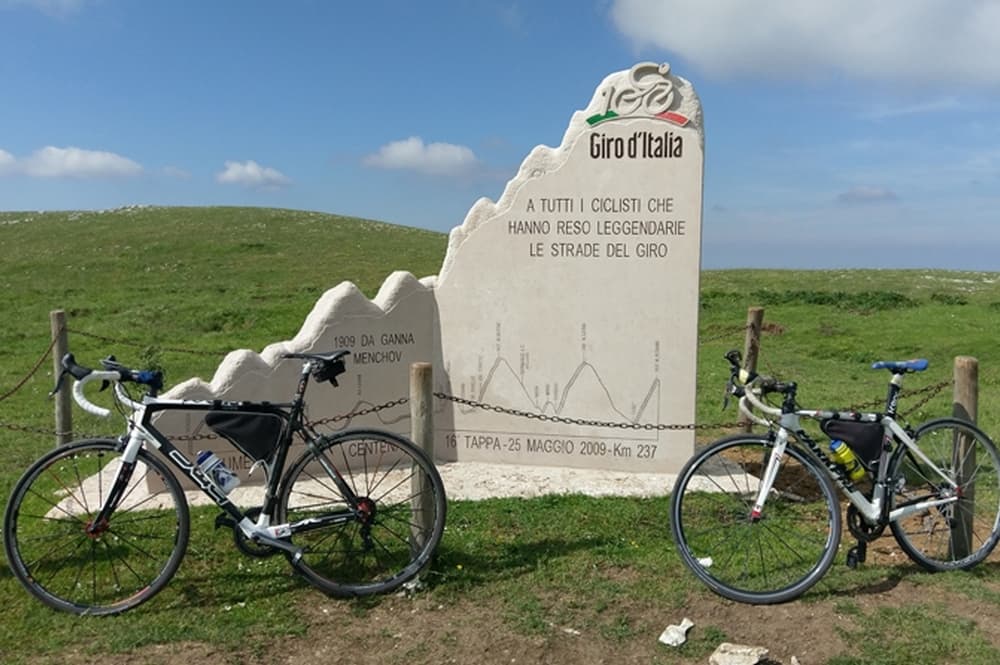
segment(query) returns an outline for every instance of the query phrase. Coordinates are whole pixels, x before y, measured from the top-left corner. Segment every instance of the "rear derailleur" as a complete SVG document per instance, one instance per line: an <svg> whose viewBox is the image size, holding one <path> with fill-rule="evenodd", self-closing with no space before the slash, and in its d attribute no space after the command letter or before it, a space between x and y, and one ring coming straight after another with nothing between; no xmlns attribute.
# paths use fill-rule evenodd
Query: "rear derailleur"
<svg viewBox="0 0 1000 665"><path fill-rule="evenodd" d="M867 545L881 536L885 528L884 522L873 526L865 521L861 514L853 505L849 505L846 513L848 529L858 542L848 550L846 563L849 568L854 569L860 564L865 562L867 553Z"/></svg>

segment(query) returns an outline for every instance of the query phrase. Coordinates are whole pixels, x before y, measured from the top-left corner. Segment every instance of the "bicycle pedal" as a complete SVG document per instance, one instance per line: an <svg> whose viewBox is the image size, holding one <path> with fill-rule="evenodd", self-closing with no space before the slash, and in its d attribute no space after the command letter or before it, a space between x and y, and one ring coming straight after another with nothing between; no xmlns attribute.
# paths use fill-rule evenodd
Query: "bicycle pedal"
<svg viewBox="0 0 1000 665"><path fill-rule="evenodd" d="M850 569L855 569L866 560L866 552L867 548L865 543L860 543L848 550L846 564Z"/></svg>
<svg viewBox="0 0 1000 665"><path fill-rule="evenodd" d="M230 517L225 513L220 513L215 519L214 525L216 530L222 527L233 528L236 526L236 522Z"/></svg>

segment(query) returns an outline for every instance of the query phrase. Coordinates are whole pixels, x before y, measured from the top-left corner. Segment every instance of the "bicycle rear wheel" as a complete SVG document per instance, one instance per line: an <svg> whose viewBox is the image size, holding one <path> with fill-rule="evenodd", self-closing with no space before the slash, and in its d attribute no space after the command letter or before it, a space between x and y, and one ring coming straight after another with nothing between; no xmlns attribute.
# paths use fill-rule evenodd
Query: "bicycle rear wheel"
<svg viewBox="0 0 1000 665"><path fill-rule="evenodd" d="M186 499L175 477L159 459L141 449L116 511L93 533L88 533L118 476L122 446L115 440L93 439L73 443L52 451L34 463L16 485L6 509L4 524L5 550L9 565L22 586L51 608L82 615L115 614L133 608L155 595L172 577L180 563L188 541L189 521Z"/></svg>
<svg viewBox="0 0 1000 665"><path fill-rule="evenodd" d="M995 446L988 436L970 423L959 419L946 418L928 422L917 429L915 439L919 449L959 487L957 502L927 509L890 523L893 535L904 552L915 562L931 572L969 568L983 560L992 552L1000 538L1000 457ZM922 501L944 498L957 494L940 477L902 445L892 458L889 475L894 484L892 509Z"/></svg>
<svg viewBox="0 0 1000 665"><path fill-rule="evenodd" d="M424 453L407 440L392 433L374 430L353 430L317 440L318 452L307 451L288 471L281 490L276 518L281 523L305 525L306 529L293 532L292 542L305 550L300 560L288 555L292 565L314 585L332 595L342 597L363 596L391 591L416 576L430 560L442 536L446 510L445 490L437 470ZM319 462L320 455L339 474L355 499L345 496L334 479ZM309 527L311 519L315 525L325 519L329 522L324 526ZM332 517L340 520L329 524Z"/></svg>
<svg viewBox="0 0 1000 665"><path fill-rule="evenodd" d="M841 532L841 516L833 485L823 470L796 448L788 446L761 516L755 520L750 515L758 493L759 484L773 449L773 442L767 436L737 435L720 440L697 453L680 472L671 497L671 527L682 561L703 582L716 593L737 602L764 604L785 602L799 596L820 579L835 559Z"/></svg>

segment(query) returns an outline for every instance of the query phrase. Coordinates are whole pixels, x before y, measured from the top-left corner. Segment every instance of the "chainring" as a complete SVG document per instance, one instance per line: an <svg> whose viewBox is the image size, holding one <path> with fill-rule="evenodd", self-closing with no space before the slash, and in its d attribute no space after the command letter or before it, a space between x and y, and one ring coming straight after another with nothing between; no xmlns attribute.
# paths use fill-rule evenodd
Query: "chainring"
<svg viewBox="0 0 1000 665"><path fill-rule="evenodd" d="M256 542L246 536L238 524L234 524L233 529L233 536L236 547L243 553L249 556L257 558L268 558L280 552L281 551L269 545ZM245 516L255 522L261 513L261 508L257 507L246 511Z"/></svg>
<svg viewBox="0 0 1000 665"><path fill-rule="evenodd" d="M872 525L866 522L860 513L853 504L849 504L847 510L846 515L848 528L850 532L859 542L868 543L873 541L881 536L887 524L883 523Z"/></svg>

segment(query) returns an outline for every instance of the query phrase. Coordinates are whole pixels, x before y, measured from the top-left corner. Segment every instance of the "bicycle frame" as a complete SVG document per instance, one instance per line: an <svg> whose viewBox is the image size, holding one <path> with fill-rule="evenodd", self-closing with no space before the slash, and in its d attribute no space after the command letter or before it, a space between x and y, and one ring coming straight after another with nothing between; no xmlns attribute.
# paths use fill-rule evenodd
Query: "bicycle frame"
<svg viewBox="0 0 1000 665"><path fill-rule="evenodd" d="M901 374L894 374L890 385L886 414L791 409L788 403L779 409L763 402L749 386L739 402L741 412L753 421L776 431L774 446L766 468L761 478L756 499L751 512L751 520L760 519L767 497L771 490L790 441L796 443L822 467L845 496L870 525L886 524L927 509L956 503L960 497L959 485L927 457L908 433L895 420L896 403L901 384ZM843 469L823 452L819 444L804 431L801 424L801 417L818 420L837 419L864 422L880 422L883 428L883 444L871 500L856 488ZM887 443L894 440L903 446L937 475L949 489L947 497L917 502L888 510L889 485L888 470L890 454L901 454ZM780 417L777 423L753 413L747 402L763 413Z"/></svg>
<svg viewBox="0 0 1000 665"><path fill-rule="evenodd" d="M296 561L302 554L302 550L284 540L295 533L354 520L357 507L357 497L338 471L314 443L321 436L304 422L304 395L312 368L312 362L304 362L294 401L287 403L270 403L212 400L176 400L145 396L140 403L132 400L119 383L115 383L115 395L119 402L132 410L127 435L122 436L125 445L113 488L94 522L95 530L111 516L121 498L122 491L129 481L140 449L147 443L156 449L177 469L205 494L237 524L246 537L292 554ZM196 463L187 458L151 421L156 413L178 410L192 412L225 411L231 413L268 413L283 418L285 425L275 449L267 460L260 460L265 466L265 496L257 522L253 521L228 498ZM270 515L282 481L281 471L284 467L294 434L299 434L346 499L352 510L339 515L305 519L294 523L270 525ZM95 380L115 380L116 372L96 372L74 385L74 392L82 398L82 384Z"/></svg>

